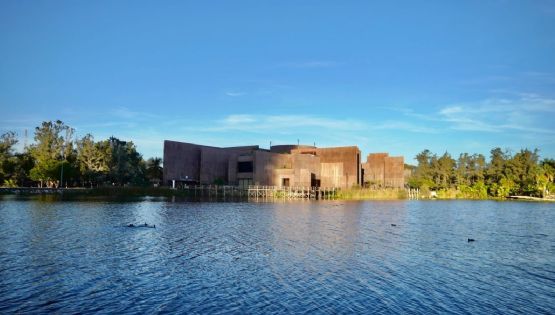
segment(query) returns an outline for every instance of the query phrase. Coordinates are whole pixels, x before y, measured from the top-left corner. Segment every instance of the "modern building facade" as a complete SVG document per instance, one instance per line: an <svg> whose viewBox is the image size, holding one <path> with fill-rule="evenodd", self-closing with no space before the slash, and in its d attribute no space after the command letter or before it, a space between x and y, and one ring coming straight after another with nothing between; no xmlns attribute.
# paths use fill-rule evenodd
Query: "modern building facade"
<svg viewBox="0 0 555 315"><path fill-rule="evenodd" d="M403 188L405 184L404 159L402 156L395 157L391 157L386 153L372 153L367 156L367 162L362 164L362 166L364 173L364 182L366 186L390 188Z"/></svg>
<svg viewBox="0 0 555 315"><path fill-rule="evenodd" d="M245 187L249 185L284 186L323 187L337 187L344 188L361 185L363 181L360 160L360 150L355 146L348 147L320 148L302 145L285 145L273 146L268 150L253 146L232 147L222 148L166 140L164 144L164 185L203 184L217 184L236 185Z"/></svg>

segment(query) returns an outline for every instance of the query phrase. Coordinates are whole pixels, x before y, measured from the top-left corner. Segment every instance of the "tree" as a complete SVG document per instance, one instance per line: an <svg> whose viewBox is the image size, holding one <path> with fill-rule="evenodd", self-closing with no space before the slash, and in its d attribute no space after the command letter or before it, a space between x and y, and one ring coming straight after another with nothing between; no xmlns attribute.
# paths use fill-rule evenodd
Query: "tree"
<svg viewBox="0 0 555 315"><path fill-rule="evenodd" d="M26 152L15 154L15 160L16 160L14 169L12 175L11 179L15 181L19 186L25 186L29 183L31 169L34 167L35 162L31 154L27 150Z"/></svg>
<svg viewBox="0 0 555 315"><path fill-rule="evenodd" d="M35 137L34 135L35 144L30 147L30 153L35 161L35 165L30 172L30 176L32 180L40 181L42 187L44 181L47 181L47 186L53 186L55 182L60 178L61 168L64 167L67 175L75 175L70 162L68 165L67 161L75 161L75 153L73 149L73 145L71 141L74 130L59 120L54 121L43 122L41 126L35 128Z"/></svg>
<svg viewBox="0 0 555 315"><path fill-rule="evenodd" d="M15 167L16 160L14 158L14 152L13 148L18 141L17 141L15 132L10 131L5 133L0 136L0 185L5 181L10 179L11 175Z"/></svg>
<svg viewBox="0 0 555 315"><path fill-rule="evenodd" d="M445 152L439 159L435 160L434 164L435 164L434 168L435 180L436 186L440 188L449 188L451 185L455 176L454 175L454 169L457 162L451 157L449 153Z"/></svg>
<svg viewBox="0 0 555 315"><path fill-rule="evenodd" d="M544 174L546 181L545 187L543 187L543 195L546 196L553 192L555 192L555 159L544 159L540 164Z"/></svg>
<svg viewBox="0 0 555 315"><path fill-rule="evenodd" d="M155 158L149 158L146 163L146 168L147 176L151 183L160 184L158 183L162 182L163 172L162 163L162 159L158 157L153 157Z"/></svg>
<svg viewBox="0 0 555 315"><path fill-rule="evenodd" d="M515 155L508 163L509 177L511 179L517 184L515 193L529 195L541 195L541 188L538 182L539 176L542 172L542 170L538 163L539 159L539 152L536 148L533 152L525 148Z"/></svg>
<svg viewBox="0 0 555 315"><path fill-rule="evenodd" d="M417 164L413 174L410 178L408 182L409 186L415 188L421 188L426 187L428 188L434 185L433 179L432 168L432 159L434 155L427 149L420 153L416 156Z"/></svg>
<svg viewBox="0 0 555 315"><path fill-rule="evenodd" d="M108 141L112 155L111 156L111 160L109 164L110 171L109 172L109 178L114 184L121 185L131 184L138 185L143 185L147 183L146 172L146 167L141 155L137 151L135 145L130 141L128 142L120 140L112 136Z"/></svg>
<svg viewBox="0 0 555 315"><path fill-rule="evenodd" d="M88 182L92 187L94 183L104 181L110 170L109 166L112 156L111 148L108 141L95 142L93 136L88 134L77 142L77 159L79 167L83 180Z"/></svg>

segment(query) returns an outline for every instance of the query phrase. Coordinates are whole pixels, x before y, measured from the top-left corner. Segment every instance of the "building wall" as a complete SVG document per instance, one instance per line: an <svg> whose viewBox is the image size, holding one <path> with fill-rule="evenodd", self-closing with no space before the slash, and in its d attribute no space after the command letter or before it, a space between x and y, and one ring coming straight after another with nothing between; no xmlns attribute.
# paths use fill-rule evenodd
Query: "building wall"
<svg viewBox="0 0 555 315"><path fill-rule="evenodd" d="M314 155L306 154L291 154L293 168L295 171L295 186L304 187L310 187L314 185L313 180L321 180L321 175L320 177L321 170L320 166L321 162L320 157Z"/></svg>
<svg viewBox="0 0 555 315"><path fill-rule="evenodd" d="M322 178L321 183L321 187L341 187L346 188L361 184L361 179L360 150L355 146L351 146L348 147L316 148L316 155L320 158L321 168L320 173ZM314 148L300 148L290 151L293 153L304 153L314 151ZM337 171L341 169L341 179L337 178ZM342 163L342 167L338 165Z"/></svg>
<svg viewBox="0 0 555 315"><path fill-rule="evenodd" d="M164 182L167 186L171 180L184 180L186 179L194 181L200 181L200 158L202 146L194 144L165 140L164 143L164 153L163 176Z"/></svg>
<svg viewBox="0 0 555 315"><path fill-rule="evenodd" d="M403 175L404 163L402 157L388 157L387 153L368 154L367 162L361 164L360 157L360 151L357 146L328 148L318 148L311 146L286 145L274 146L270 150L263 150L256 146L248 146L224 148L213 147L173 141L164 141L164 184L170 184L172 179L184 181L186 179L204 184L212 184L219 180L226 184L236 185L247 182L256 185L263 185L282 186L282 178L289 178L290 185L307 187L319 184L322 187L339 187L346 188L362 184L363 180L379 181L383 185L395 187L402 187L405 181ZM253 161L253 172L239 173L237 168L238 162ZM364 179L362 173L362 167L364 167Z"/></svg>
<svg viewBox="0 0 555 315"><path fill-rule="evenodd" d="M301 154L283 154L264 151L254 151L254 178L253 182L255 185L282 186L284 178L289 178L289 186L296 186L311 187L313 179L320 180L320 160L317 156Z"/></svg>
<svg viewBox="0 0 555 315"><path fill-rule="evenodd" d="M370 182L376 185L383 186L384 182L385 168L384 170L385 164L385 158L389 155L386 153L372 153L367 155L367 162L362 165L364 169L364 182L366 183Z"/></svg>
<svg viewBox="0 0 555 315"><path fill-rule="evenodd" d="M364 180L367 184L369 181L373 185L384 187L391 187L400 188L404 187L405 182L404 175L404 157L391 157L386 153L372 153L367 156L367 162L362 164L364 171Z"/></svg>
<svg viewBox="0 0 555 315"><path fill-rule="evenodd" d="M221 182L228 183L228 163L230 156L234 153L224 149L220 148L206 147L201 147L200 164L200 184L212 184L216 182Z"/></svg>
<svg viewBox="0 0 555 315"><path fill-rule="evenodd" d="M347 187L347 183L343 168L344 164L345 163L341 162L336 163L320 163L321 169L321 187Z"/></svg>
<svg viewBox="0 0 555 315"><path fill-rule="evenodd" d="M212 184L217 180L221 179L226 185L229 181L229 160L231 156L247 153L258 149L258 146L248 146L224 148L213 147L181 142L171 141L166 140L164 143L164 162L163 173L164 183L169 185L171 180L182 181L186 180L203 184Z"/></svg>
<svg viewBox="0 0 555 315"><path fill-rule="evenodd" d="M404 157L386 157L384 163L384 182L386 187L403 188L405 183L404 178Z"/></svg>

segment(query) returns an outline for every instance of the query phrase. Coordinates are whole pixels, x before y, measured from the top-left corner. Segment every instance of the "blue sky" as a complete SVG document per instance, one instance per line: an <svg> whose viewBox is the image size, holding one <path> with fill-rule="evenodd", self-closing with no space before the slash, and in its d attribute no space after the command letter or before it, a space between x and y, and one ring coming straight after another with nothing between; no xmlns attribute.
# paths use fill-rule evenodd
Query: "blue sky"
<svg viewBox="0 0 555 315"><path fill-rule="evenodd" d="M111 136L134 141L145 157L161 156L164 138L219 146L250 144L269 145L301 142L321 146L358 145L363 152L389 152L393 155L404 155L409 164L418 152L428 149L439 154L448 151L455 156L462 152L489 154L489 150L498 146L516 151L522 148L539 148L543 157L555 158L555 2L538 0L506 1L474 1L60 1L0 1L0 131L15 130L22 137L26 128L31 132L41 121L60 119L75 128L79 137L91 132L97 140Z"/></svg>

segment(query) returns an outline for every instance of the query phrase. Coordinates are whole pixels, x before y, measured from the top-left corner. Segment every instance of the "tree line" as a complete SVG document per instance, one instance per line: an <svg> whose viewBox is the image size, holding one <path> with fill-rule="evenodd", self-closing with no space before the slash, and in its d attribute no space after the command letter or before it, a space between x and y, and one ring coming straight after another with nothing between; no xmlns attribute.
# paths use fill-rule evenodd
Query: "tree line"
<svg viewBox="0 0 555 315"><path fill-rule="evenodd" d="M162 177L162 158L151 158L145 161L138 152L133 142L125 141L112 137L104 140L96 141L92 135L88 134L80 139L74 139L74 129L59 120L44 122L34 130L34 143L24 148L23 152L17 154L14 149L18 141L15 132L10 131L0 135L0 183L7 187L26 186L53 187L97 187L103 185L123 186L128 185L145 185L161 183Z"/></svg>
<svg viewBox="0 0 555 315"><path fill-rule="evenodd" d="M551 192L555 192L555 159L540 159L538 150L523 149L513 155L510 151L499 148L495 148L490 151L490 158L488 162L483 154L474 154L462 153L456 160L447 152L440 156L427 150L423 151L416 156L417 165L412 170L412 174L408 181L409 187L436 191L447 197L481 198L494 197L506 197L512 195L522 195L543 197Z"/></svg>

